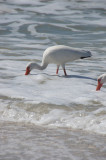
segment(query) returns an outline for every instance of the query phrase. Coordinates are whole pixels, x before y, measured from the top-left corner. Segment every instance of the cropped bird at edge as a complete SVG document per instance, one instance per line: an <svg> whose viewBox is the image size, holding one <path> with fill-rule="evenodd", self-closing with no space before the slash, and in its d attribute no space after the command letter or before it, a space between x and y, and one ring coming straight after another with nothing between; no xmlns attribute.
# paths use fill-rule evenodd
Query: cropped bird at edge
<svg viewBox="0 0 106 160"><path fill-rule="evenodd" d="M103 74L99 76L97 80L98 82L96 89L96 91L99 91L100 90L104 83L106 83L106 74Z"/></svg>
<svg viewBox="0 0 106 160"><path fill-rule="evenodd" d="M36 63L32 62L27 65L25 75L28 75L33 69L44 70L48 65L48 64L52 63L50 64L55 64L57 65L56 74L58 74L59 68L61 65L64 72L64 75L67 76L66 69L65 70L65 65L67 62L71 62L75 60L80 59L87 58L92 56L90 51L83 50L76 48L72 48L68 46L62 45L55 45L57 46L52 46L46 49L43 54L43 57L41 65L40 65Z"/></svg>

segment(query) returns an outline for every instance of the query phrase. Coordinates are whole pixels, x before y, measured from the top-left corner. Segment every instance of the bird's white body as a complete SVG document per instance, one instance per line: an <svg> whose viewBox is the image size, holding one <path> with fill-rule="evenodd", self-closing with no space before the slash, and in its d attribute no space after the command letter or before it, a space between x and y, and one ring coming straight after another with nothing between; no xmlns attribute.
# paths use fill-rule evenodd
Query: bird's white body
<svg viewBox="0 0 106 160"><path fill-rule="evenodd" d="M48 63L53 63L58 65L62 65L68 62L70 62L81 58L82 57L90 57L91 55L92 54L88 51L77 49L62 45L56 45L58 46L53 46L46 49L43 54L43 58L42 63L46 63L50 64Z"/></svg>
<svg viewBox="0 0 106 160"><path fill-rule="evenodd" d="M43 57L41 65L34 63L33 62L27 65L27 67L25 75L28 75L32 69L37 69L42 70L46 68L48 64L53 63L57 65L57 69L56 74L58 74L59 66L61 65L64 71L64 73L66 76L65 63L73 61L82 58L80 59L84 58L91 57L91 52L89 51L82 50L74 48L68 47L69 46L59 45L55 45L57 46L53 46L46 49L43 54Z"/></svg>

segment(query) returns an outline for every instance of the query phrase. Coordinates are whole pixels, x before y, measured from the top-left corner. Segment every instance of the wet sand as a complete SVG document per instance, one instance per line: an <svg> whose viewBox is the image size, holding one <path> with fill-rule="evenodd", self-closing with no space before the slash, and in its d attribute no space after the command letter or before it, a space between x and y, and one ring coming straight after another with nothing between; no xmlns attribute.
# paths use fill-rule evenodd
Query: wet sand
<svg viewBox="0 0 106 160"><path fill-rule="evenodd" d="M81 131L61 128L51 128L34 126L29 124L12 123L0 122L0 160L29 160L75 160L105 160L106 156L106 137L104 136L91 134Z"/></svg>

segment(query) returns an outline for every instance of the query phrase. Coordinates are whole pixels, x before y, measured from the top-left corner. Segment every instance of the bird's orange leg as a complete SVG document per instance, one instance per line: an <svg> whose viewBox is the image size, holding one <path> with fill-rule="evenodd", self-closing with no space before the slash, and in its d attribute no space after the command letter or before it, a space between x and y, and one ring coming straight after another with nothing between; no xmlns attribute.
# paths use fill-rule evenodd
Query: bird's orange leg
<svg viewBox="0 0 106 160"><path fill-rule="evenodd" d="M59 65L57 65L56 75L57 74L58 74L59 69Z"/></svg>
<svg viewBox="0 0 106 160"><path fill-rule="evenodd" d="M67 74L65 68L63 69L65 76L67 76Z"/></svg>
<svg viewBox="0 0 106 160"><path fill-rule="evenodd" d="M65 76L67 76L67 74L65 68L65 64L62 65L62 66L64 73Z"/></svg>

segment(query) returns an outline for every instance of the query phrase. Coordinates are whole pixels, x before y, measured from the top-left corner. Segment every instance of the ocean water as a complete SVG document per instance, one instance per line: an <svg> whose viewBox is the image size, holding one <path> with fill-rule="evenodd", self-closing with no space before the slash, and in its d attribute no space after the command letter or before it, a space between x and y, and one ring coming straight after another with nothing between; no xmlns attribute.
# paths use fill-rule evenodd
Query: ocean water
<svg viewBox="0 0 106 160"><path fill-rule="evenodd" d="M104 84L100 91L96 92L97 80L98 76L106 72L106 0L58 0L9 0L0 0L0 140L0 160L12 160L20 159L25 160L29 159L33 160L37 159L42 160L78 160L95 160L106 160L106 85ZM30 75L25 76L25 72L26 66L29 62L34 61L40 64L42 61L42 56L45 49L54 45L66 45L72 47L88 50L92 52L92 57L86 59L82 59L72 62L66 64L67 77L65 77L61 68L60 68L58 77L56 74L56 64L50 64L44 71L33 70Z"/></svg>

